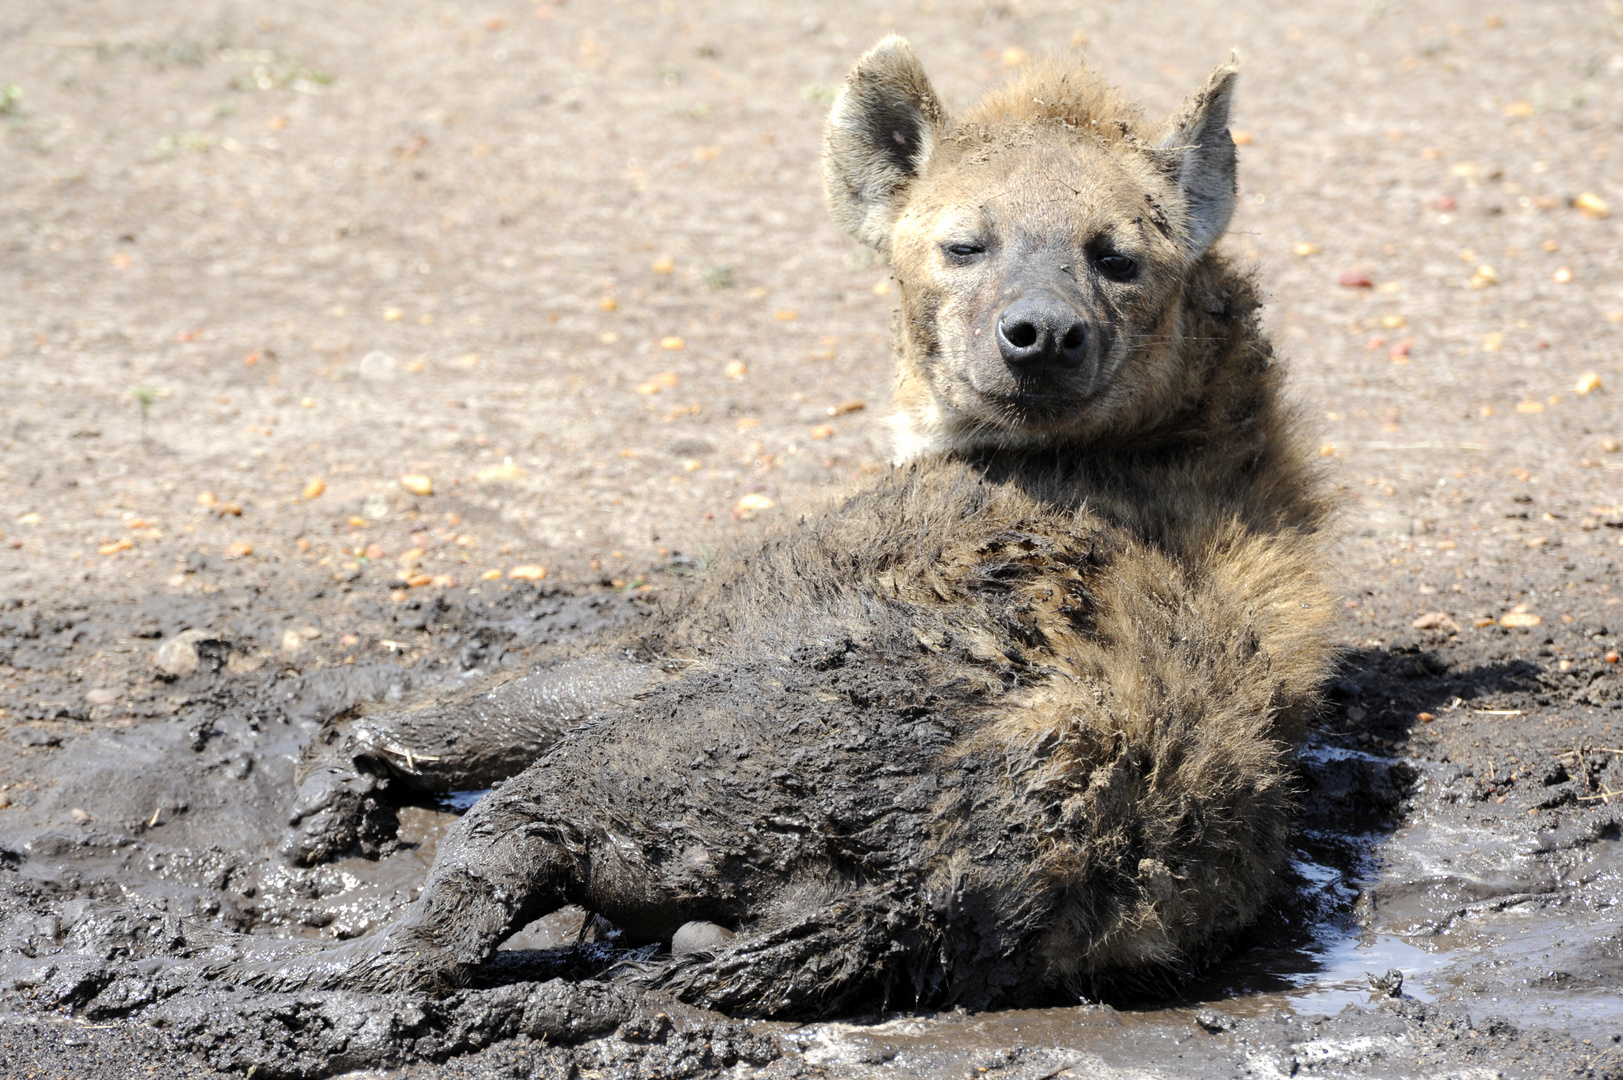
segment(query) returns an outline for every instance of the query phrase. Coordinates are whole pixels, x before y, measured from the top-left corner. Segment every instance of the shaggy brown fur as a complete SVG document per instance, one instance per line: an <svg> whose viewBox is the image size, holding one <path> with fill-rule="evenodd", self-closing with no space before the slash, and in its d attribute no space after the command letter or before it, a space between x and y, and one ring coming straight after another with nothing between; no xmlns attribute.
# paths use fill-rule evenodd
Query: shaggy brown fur
<svg viewBox="0 0 1623 1080"><path fill-rule="evenodd" d="M667 941L688 921L723 923L739 935L714 951L663 957L625 977L709 1006L758 1015L822 1015L870 999L989 1006L1173 970L1205 957L1257 914L1288 851L1291 749L1331 662L1318 530L1327 510L1285 408L1250 281L1210 250L1232 210L1234 150L1225 130L1235 71L1227 65L1170 121L1152 126L1086 73L1042 67L950 123L905 42L892 37L861 60L831 114L824 173L834 215L858 237L891 254L902 290L897 401L900 463L844 500L724 559L649 625L602 645L589 702L548 710L565 667L491 692L495 701L531 700L537 731L582 716L532 765L480 802L449 834L417 904L389 930L318 956L238 974L273 986L449 986L465 980L509 932L564 903L580 903L618 923L634 940ZM372 746L409 721L369 719ZM419 769L391 761L397 779Z"/></svg>

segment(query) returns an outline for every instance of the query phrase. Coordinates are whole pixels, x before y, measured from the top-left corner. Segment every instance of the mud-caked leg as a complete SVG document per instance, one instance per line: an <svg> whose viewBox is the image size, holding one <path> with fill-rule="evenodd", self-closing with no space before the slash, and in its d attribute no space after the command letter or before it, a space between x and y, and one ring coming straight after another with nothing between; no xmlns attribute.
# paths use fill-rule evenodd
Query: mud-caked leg
<svg viewBox="0 0 1623 1080"><path fill-rule="evenodd" d="M523 677L403 709L347 713L328 723L305 751L298 770L296 791L280 853L294 864L309 865L355 849L370 855L385 850L396 830L395 805L411 796L483 788L522 771L569 727L645 690L665 677L657 666L634 662L617 653L604 653L562 663Z"/></svg>
<svg viewBox="0 0 1623 1080"><path fill-rule="evenodd" d="M472 970L489 959L503 940L537 917L584 898L590 873L586 839L550 799L537 800L521 776L483 799L447 832L419 896L398 920L375 933L329 949L281 960L264 960L238 965L227 976L235 981L275 990L328 989L443 991L465 984Z"/></svg>

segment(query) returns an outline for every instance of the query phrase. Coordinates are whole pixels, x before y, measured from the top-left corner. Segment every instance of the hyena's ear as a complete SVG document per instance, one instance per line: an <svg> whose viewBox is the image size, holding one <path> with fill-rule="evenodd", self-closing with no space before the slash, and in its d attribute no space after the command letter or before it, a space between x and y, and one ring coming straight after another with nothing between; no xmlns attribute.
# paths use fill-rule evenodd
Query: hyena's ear
<svg viewBox="0 0 1623 1080"><path fill-rule="evenodd" d="M904 38L892 34L859 59L832 107L825 132L823 175L826 198L836 220L856 238L883 253L888 252L891 231L907 184L922 172L946 126L942 110L919 61Z"/></svg>
<svg viewBox="0 0 1623 1080"><path fill-rule="evenodd" d="M1165 124L1154 153L1180 190L1187 204L1186 244L1191 258L1198 258L1225 232L1236 202L1236 149L1228 130L1232 98L1238 74L1238 55L1232 52L1227 62L1215 69L1202 89L1192 96Z"/></svg>

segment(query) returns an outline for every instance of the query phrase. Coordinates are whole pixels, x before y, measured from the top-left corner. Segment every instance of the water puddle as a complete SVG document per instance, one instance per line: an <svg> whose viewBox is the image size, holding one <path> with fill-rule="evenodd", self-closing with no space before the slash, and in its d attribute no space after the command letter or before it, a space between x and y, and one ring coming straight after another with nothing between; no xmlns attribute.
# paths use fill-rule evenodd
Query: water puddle
<svg viewBox="0 0 1623 1080"><path fill-rule="evenodd" d="M438 807L450 813L461 814L466 812L474 806L484 795L489 794L490 788L475 790L449 792L440 798L437 803Z"/></svg>

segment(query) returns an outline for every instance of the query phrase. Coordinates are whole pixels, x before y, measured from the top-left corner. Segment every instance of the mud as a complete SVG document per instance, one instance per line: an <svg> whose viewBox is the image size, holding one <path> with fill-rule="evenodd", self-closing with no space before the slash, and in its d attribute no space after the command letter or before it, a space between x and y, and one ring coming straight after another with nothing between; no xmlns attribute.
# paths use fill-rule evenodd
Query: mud
<svg viewBox="0 0 1623 1080"><path fill-rule="evenodd" d="M1464 2L1290 10L1276 5L831 5L817 13L722 5L618 19L585 4L479 11L408 2L392 11L297 9L279 23L224 3L177 14L112 1L6 8L0 77L26 94L4 119L6 303L0 326L5 506L0 553L0 847L0 1073L46 1077L319 1073L352 1049L398 1076L739 1075L1623 1076L1620 775L1620 555L1618 322L1616 220L1580 217L1568 200L1593 189L1616 207L1617 36L1605 10L1573 2L1485 11ZM1322 418L1327 468L1342 489L1345 671L1301 763L1306 801L1295 874L1272 913L1202 980L1154 998L981 1015L875 1016L809 1026L742 1024L622 997L599 977L624 956L608 928L542 920L456 1002L236 997L205 984L196 969L243 943L362 934L405 904L454 812L431 804L404 810L399 851L296 871L275 861L300 743L343 702L439 691L502 668L523 669L554 641L637 609L627 594L689 571L753 519L729 513L742 493L764 493L790 514L884 456L885 279L826 224L814 176L824 91L891 25L910 37L956 103L1000 74L1003 50L1085 35L1094 62L1163 112L1234 43L1242 45L1243 202L1232 246L1259 262L1296 397ZM152 663L155 647L189 627L202 629L196 673L169 680ZM416 546L459 586L396 590L394 556ZM547 563L556 591L477 576L522 562ZM436 473L440 495L408 498L395 482L403 465ZM1496 267L1499 285L1471 289L1464 249ZM1543 619L1529 631L1489 624L1520 604ZM1430 611L1448 612L1458 634L1410 628ZM651 397L633 389L664 369L682 382ZM240 517L197 505L201 489L240 504ZM528 477L475 481L509 455ZM158 391L143 437L133 385ZM1337 287L1349 267L1394 291ZM1608 389L1575 397L1584 370L1599 371ZM312 471L328 479L321 500L298 498ZM1400 970L1403 998L1369 984ZM666 251L679 256L672 276L648 269ZM318 632L284 651L286 630Z"/></svg>
<svg viewBox="0 0 1623 1080"><path fill-rule="evenodd" d="M489 597L470 591L436 606L437 642L418 663L234 674L225 665L161 685L190 697L174 716L107 731L60 719L17 728L51 736L16 751L0 846L1 1040L8 1067L99 1058L108 1076L155 1055L193 1068L312 1078L364 1067L414 1070L449 1060L467 1075L705 1075L728 1068L766 1075L932 1076L955 1072L1012 1076L1097 1075L1239 1075L1459 1075L1462 1068L1529 1076L1592 1061L1599 1076L1616 1073L1622 1029L1615 1000L1623 978L1623 834L1615 791L1623 787L1623 688L1612 665L1543 666L1526 656L1615 641L1610 627L1592 623L1535 637L1522 630L1426 635L1346 652L1333 714L1323 718L1299 760L1304 799L1297 859L1274 908L1205 979L1155 998L1002 1013L871 1017L810 1026L735 1022L614 984L613 965L639 955L616 945L614 929L563 911L515 936L474 987L441 999L355 994L262 994L214 984L213 971L278 946L273 939L331 940L364 934L407 904L456 808L448 801L403 810L400 849L375 860L353 857L315 868L289 868L276 856L298 749L328 715L356 703L436 694L568 638L639 618L640 604L617 593L521 589ZM486 667L464 665L466 639L485 642ZM1394 968L1403 975L1397 996L1371 982Z"/></svg>

